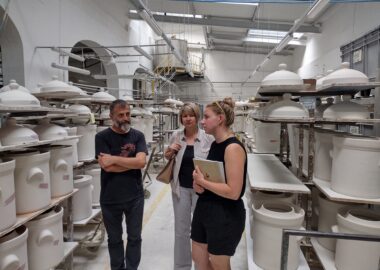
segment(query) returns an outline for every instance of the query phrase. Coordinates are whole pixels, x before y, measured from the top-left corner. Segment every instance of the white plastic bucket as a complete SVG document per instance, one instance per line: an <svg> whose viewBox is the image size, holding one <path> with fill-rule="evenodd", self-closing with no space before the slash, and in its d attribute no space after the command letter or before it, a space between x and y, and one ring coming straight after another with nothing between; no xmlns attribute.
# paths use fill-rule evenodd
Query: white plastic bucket
<svg viewBox="0 0 380 270"><path fill-rule="evenodd" d="M49 148L51 154L50 161L49 165L50 165L51 192L51 197L59 197L71 193L73 190L73 160L72 162L73 146L54 146Z"/></svg>
<svg viewBox="0 0 380 270"><path fill-rule="evenodd" d="M29 231L28 242L28 261L30 270L47 270L59 264L62 260L64 256L63 237L63 223L62 225L63 207L58 206L51 210L26 223L26 225Z"/></svg>
<svg viewBox="0 0 380 270"><path fill-rule="evenodd" d="M92 180L92 176L88 175L75 175L74 178L74 187L80 190L73 195L73 221L79 221L87 218L91 216L92 212L92 195L93 189Z"/></svg>
<svg viewBox="0 0 380 270"><path fill-rule="evenodd" d="M50 152L41 152L43 153L31 150L26 152L16 153L12 153L8 156L16 160L15 175L16 205L16 210L17 214L23 214L33 212L41 209L49 205L51 201L50 176L49 162L50 156Z"/></svg>
<svg viewBox="0 0 380 270"><path fill-rule="evenodd" d="M8 234L0 238L0 270L14 270L12 269L21 270L28 270L27 240L28 236L28 229L24 226L20 226L20 227Z"/></svg>
<svg viewBox="0 0 380 270"><path fill-rule="evenodd" d="M100 179L101 173L101 169L99 168L92 168L94 169L86 170L85 173L87 175L91 175L92 177L93 190L92 195L92 203L95 204L99 204L100 199L101 181L101 177Z"/></svg>
<svg viewBox="0 0 380 270"><path fill-rule="evenodd" d="M78 146L78 157L79 161L83 161L96 159L95 158L95 138L97 127L96 125L88 125L86 126L78 126L77 129L77 134L83 136L79 139Z"/></svg>
<svg viewBox="0 0 380 270"><path fill-rule="evenodd" d="M280 269L281 254L282 232L283 229L302 229L302 224L305 216L304 210L295 205L281 202L265 202L253 205L253 235L253 257L256 264L260 267L267 270L276 270ZM287 269L294 270L298 268L299 262L299 254L300 250L299 245L299 241L303 238L297 237L290 237L288 253L288 262Z"/></svg>

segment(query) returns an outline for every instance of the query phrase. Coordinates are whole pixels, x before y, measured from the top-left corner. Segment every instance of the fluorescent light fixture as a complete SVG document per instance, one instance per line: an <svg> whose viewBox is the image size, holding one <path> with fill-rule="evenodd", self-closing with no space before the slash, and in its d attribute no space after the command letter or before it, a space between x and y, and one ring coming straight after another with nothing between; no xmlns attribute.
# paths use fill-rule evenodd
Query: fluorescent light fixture
<svg viewBox="0 0 380 270"><path fill-rule="evenodd" d="M163 33L162 29L158 26L157 22L155 21L153 17L152 18L146 10L140 10L139 13L140 17L144 19L155 33L157 34L155 35L161 36Z"/></svg>
<svg viewBox="0 0 380 270"><path fill-rule="evenodd" d="M254 6L258 6L258 3L254 3L242 2L225 2L222 1L218 3L225 4L240 5L245 5Z"/></svg>
<svg viewBox="0 0 380 270"><path fill-rule="evenodd" d="M252 38L261 38L259 37L266 38L270 38L279 39L284 37L285 35L286 37L287 32L283 31L264 30L252 29L250 29L248 33L247 37ZM294 32L293 35L293 37L298 39L302 37L303 35L303 33L298 32Z"/></svg>
<svg viewBox="0 0 380 270"><path fill-rule="evenodd" d="M62 55L68 56L69 57L78 61L84 62L85 60L85 58L73 53L68 52L60 48L56 47L52 47L51 50L59 53Z"/></svg>
<svg viewBox="0 0 380 270"><path fill-rule="evenodd" d="M275 50L276 50L277 53L282 51L293 38L294 37L290 34L288 35L286 35L280 42L277 46Z"/></svg>
<svg viewBox="0 0 380 270"><path fill-rule="evenodd" d="M313 20L318 17L328 4L329 2L329 0L320 0L316 2L307 14L307 18L311 20Z"/></svg>
<svg viewBox="0 0 380 270"><path fill-rule="evenodd" d="M62 70L66 70L75 73L77 73L85 75L89 75L92 73L89 70L77 68L77 67L68 66L57 64L54 62L50 65L54 68L60 69Z"/></svg>
<svg viewBox="0 0 380 270"><path fill-rule="evenodd" d="M161 15L169 16L173 16L187 18L203 18L203 15L190 14L178 13L165 13ZM154 14L160 15L162 14L157 14L156 11Z"/></svg>
<svg viewBox="0 0 380 270"><path fill-rule="evenodd" d="M152 61L153 60L153 56L148 53L139 46L134 46L134 49L138 52L143 56Z"/></svg>

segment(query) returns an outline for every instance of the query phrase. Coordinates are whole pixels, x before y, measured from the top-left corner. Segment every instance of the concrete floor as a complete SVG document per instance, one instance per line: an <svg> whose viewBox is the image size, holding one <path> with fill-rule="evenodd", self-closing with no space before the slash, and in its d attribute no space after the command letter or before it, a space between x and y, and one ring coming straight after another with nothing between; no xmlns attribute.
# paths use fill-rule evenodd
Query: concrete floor
<svg viewBox="0 0 380 270"><path fill-rule="evenodd" d="M153 180L153 182L148 188L151 194L150 198L145 201L143 228L142 239L143 239L142 250L142 258L139 269L142 270L173 270L173 264L174 230L174 220L170 186ZM109 264L109 258L106 241L106 239L97 252L90 255L86 252L76 250L74 258L74 270L106 270L110 269ZM235 256L231 259L232 269L237 270L248 270L247 259L245 233L244 233L236 252Z"/></svg>

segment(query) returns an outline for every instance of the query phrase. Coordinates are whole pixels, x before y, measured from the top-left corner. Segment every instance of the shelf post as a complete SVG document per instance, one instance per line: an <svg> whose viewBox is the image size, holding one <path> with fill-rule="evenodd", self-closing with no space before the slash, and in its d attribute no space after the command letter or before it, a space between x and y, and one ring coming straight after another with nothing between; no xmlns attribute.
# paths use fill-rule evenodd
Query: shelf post
<svg viewBox="0 0 380 270"><path fill-rule="evenodd" d="M71 195L67 200L67 206L65 210L67 211L66 222L67 225L66 230L66 237L68 242L73 242L74 240L74 231L73 212L73 198ZM64 268L65 270L69 270L73 269L73 253L70 253L65 260L64 264Z"/></svg>

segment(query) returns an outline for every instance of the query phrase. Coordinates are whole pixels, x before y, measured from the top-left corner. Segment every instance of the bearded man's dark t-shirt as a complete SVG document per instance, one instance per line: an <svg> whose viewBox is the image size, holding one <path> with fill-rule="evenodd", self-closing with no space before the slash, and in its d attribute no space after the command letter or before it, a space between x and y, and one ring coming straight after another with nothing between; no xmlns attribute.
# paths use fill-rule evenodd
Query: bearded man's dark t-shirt
<svg viewBox="0 0 380 270"><path fill-rule="evenodd" d="M101 183L100 204L117 204L124 203L144 195L142 181L142 176L141 169L132 169L125 172L107 172L102 169L101 172ZM126 134L121 134L117 133L110 128L108 128L96 134L95 141L96 159L101 152L115 156L132 157L136 157L137 153L141 152L148 153L145 138L142 132L132 128Z"/></svg>

